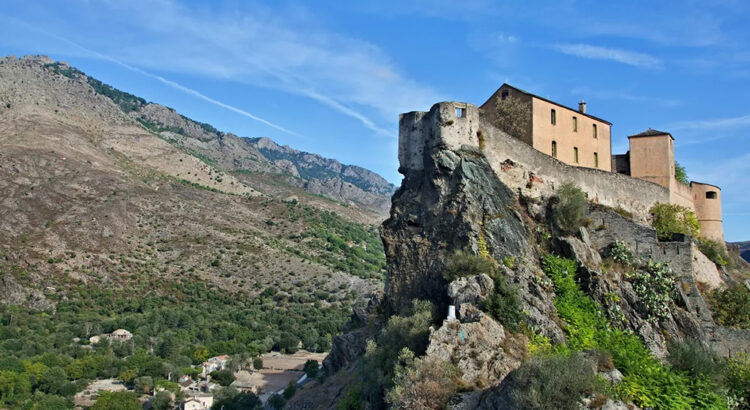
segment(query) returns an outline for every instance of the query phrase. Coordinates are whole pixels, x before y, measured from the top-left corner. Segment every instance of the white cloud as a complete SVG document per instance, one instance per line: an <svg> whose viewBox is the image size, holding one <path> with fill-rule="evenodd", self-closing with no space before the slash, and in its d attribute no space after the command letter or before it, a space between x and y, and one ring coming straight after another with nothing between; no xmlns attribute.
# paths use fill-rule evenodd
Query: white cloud
<svg viewBox="0 0 750 410"><path fill-rule="evenodd" d="M147 0L91 2L81 0L68 4L80 17L75 28L62 18L52 15L28 16L51 31L127 64L144 70L196 75L272 89L306 97L354 119L377 134L395 137L397 130L389 128L400 112L429 108L435 101L441 100L439 93L407 77L382 49L363 40L341 35L321 27L319 19L303 8L269 10L263 3L239 2L230 6L213 3L209 6L198 3L188 7L171 0Z"/></svg>
<svg viewBox="0 0 750 410"><path fill-rule="evenodd" d="M712 130L721 129L733 129L750 127L750 114L742 116L696 120L679 122L672 125L669 129L676 130L693 130L714 129Z"/></svg>
<svg viewBox="0 0 750 410"><path fill-rule="evenodd" d="M564 44L556 45L554 48L562 53L590 59L607 60L642 68L655 69L662 68L663 64L662 60L647 54L627 50L597 46L577 43L579 44Z"/></svg>

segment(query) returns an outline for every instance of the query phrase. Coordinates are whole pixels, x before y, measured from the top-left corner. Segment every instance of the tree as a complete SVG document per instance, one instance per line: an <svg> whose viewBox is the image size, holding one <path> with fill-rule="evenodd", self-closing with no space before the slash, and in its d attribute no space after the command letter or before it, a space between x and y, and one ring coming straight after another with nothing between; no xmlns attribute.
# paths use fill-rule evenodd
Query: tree
<svg viewBox="0 0 750 410"><path fill-rule="evenodd" d="M150 393L154 386L153 382L153 378L149 376L142 376L134 379L134 390L139 393Z"/></svg>
<svg viewBox="0 0 750 410"><path fill-rule="evenodd" d="M651 226L656 230L657 236L660 240L671 240L675 234L682 234L694 237L699 236L700 225L694 213L687 208L676 204L661 203L657 203L650 209L651 219Z"/></svg>
<svg viewBox="0 0 750 410"><path fill-rule="evenodd" d="M317 376L319 369L319 365L317 361L315 360L307 360L305 364L304 365L303 370L308 377L310 378L314 378Z"/></svg>
<svg viewBox="0 0 750 410"><path fill-rule="evenodd" d="M234 374L229 369L223 369L225 370L215 371L210 373L211 379L216 382L222 386L229 386L235 379Z"/></svg>
<svg viewBox="0 0 750 410"><path fill-rule="evenodd" d="M296 393L296 384L294 380L293 380L288 383L288 384L283 393L284 398L287 400L291 399Z"/></svg>
<svg viewBox="0 0 750 410"><path fill-rule="evenodd" d="M240 393L235 390L235 394L230 397L223 397L215 396L216 400L212 408L216 409L231 410L247 410L258 409L262 407L260 399L254 394L250 392Z"/></svg>
<svg viewBox="0 0 750 410"><path fill-rule="evenodd" d="M286 400L281 396L277 394L273 394L268 400L268 404L275 409L278 410L282 409L285 405L286 404Z"/></svg>
<svg viewBox="0 0 750 410"><path fill-rule="evenodd" d="M209 350L204 346L196 346L192 354L193 363L195 364L199 364L204 362L205 360L209 358L210 354Z"/></svg>
<svg viewBox="0 0 750 410"><path fill-rule="evenodd" d="M152 408L155 410L166 410L171 409L172 397L169 391L165 390L157 393L154 398L152 402Z"/></svg>
<svg viewBox="0 0 750 410"><path fill-rule="evenodd" d="M577 233L579 229L584 223L588 209L588 205L585 195L582 190L572 183L566 183L559 188L556 194L556 202L554 206L554 213L555 221L559 229L565 234L570 235Z"/></svg>
<svg viewBox="0 0 750 410"><path fill-rule="evenodd" d="M257 357L253 359L253 367L254 369L259 370L263 368L263 362L262 358L258 357Z"/></svg>
<svg viewBox="0 0 750 410"><path fill-rule="evenodd" d="M675 179L685 184L689 184L689 178L685 168L681 166L676 160L674 164L675 166Z"/></svg>
<svg viewBox="0 0 750 410"><path fill-rule="evenodd" d="M531 120L531 111L528 103L526 103L519 99L510 97L504 99L498 98L496 108L497 121L496 124L501 130L513 137L521 139L530 130Z"/></svg>
<svg viewBox="0 0 750 410"><path fill-rule="evenodd" d="M142 410L142 406L138 400L138 396L136 393L124 391L118 392L110 392L102 391L94 405L91 408L91 410Z"/></svg>

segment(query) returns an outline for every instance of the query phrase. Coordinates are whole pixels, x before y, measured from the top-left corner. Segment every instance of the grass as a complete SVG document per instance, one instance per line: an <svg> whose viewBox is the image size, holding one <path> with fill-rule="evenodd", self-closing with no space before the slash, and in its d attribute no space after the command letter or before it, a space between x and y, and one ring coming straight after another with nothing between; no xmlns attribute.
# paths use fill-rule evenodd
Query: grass
<svg viewBox="0 0 750 410"><path fill-rule="evenodd" d="M568 337L568 344L564 346L556 346L551 349L558 353L565 354L583 349L600 349L612 355L615 366L624 374L624 379L617 387L617 394L624 399L632 401L639 406L660 409L726 408L726 400L718 391L718 387L710 380L703 377L691 377L684 372L676 371L662 364L646 349L638 336L621 330L612 329L599 305L580 289L575 279L577 267L574 261L553 255L548 255L543 258L543 269L554 283L556 294L554 303L560 317L566 325L565 331Z"/></svg>

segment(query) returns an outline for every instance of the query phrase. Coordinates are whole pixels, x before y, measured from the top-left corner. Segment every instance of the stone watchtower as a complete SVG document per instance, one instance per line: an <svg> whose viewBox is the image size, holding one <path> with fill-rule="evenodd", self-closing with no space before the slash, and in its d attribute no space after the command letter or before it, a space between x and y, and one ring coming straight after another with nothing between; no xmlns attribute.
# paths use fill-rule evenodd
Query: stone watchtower
<svg viewBox="0 0 750 410"><path fill-rule="evenodd" d="M629 175L661 185L668 189L671 203L681 205L694 211L701 227L701 236L722 242L724 241L722 222L721 201L720 188L716 186L692 181L688 185L676 179L675 172L674 139L670 133L651 129L629 136L630 150L626 156L629 161Z"/></svg>

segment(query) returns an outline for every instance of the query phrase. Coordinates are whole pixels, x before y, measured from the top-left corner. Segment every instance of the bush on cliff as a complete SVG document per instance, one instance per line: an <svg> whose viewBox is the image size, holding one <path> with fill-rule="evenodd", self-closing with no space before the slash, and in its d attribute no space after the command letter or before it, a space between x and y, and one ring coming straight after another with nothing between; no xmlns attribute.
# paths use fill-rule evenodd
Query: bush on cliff
<svg viewBox="0 0 750 410"><path fill-rule="evenodd" d="M498 268L496 261L490 257L474 255L464 251L456 251L448 260L444 276L449 282L462 277L473 276L481 274L486 274L494 280L494 291L479 307L511 331L518 331L520 325L524 318L517 290L509 284L506 277Z"/></svg>
<svg viewBox="0 0 750 410"><path fill-rule="evenodd" d="M394 387L387 393L386 400L393 409L432 409L445 408L448 401L458 391L461 384L458 370L448 361L432 358L415 358L414 353L405 348L399 353L398 361L394 373Z"/></svg>
<svg viewBox="0 0 750 410"><path fill-rule="evenodd" d="M698 236L700 229L699 223L694 213L687 208L676 204L660 203L656 203L649 211L651 215L651 225L656 231L658 240L668 241L672 239L675 234L682 234L694 237Z"/></svg>
<svg viewBox="0 0 750 410"><path fill-rule="evenodd" d="M454 252L447 260L444 276L449 283L458 278L486 274L492 277L497 269L493 259L471 254L471 253L459 250Z"/></svg>
<svg viewBox="0 0 750 410"><path fill-rule="evenodd" d="M513 387L510 393L510 397L515 409L534 409L547 410L568 409L572 410L581 408L580 402L581 398L596 391L598 386L598 380L586 361L578 355L565 356L561 355L554 355L535 358L525 363L517 370L509 374L507 382Z"/></svg>
<svg viewBox="0 0 750 410"><path fill-rule="evenodd" d="M429 329L435 318L434 305L428 301L414 300L409 312L402 316L395 315L389 319L376 341L368 341L361 374L363 379L362 392L366 400L377 407L383 407L384 393L393 386L394 369L400 352L405 348L419 356L424 355L429 339Z"/></svg>
<svg viewBox="0 0 750 410"><path fill-rule="evenodd" d="M588 205L585 195L582 190L572 183L566 183L560 187L556 193L555 202L553 206L555 223L560 231L568 235L574 235L579 231L580 227L584 225L588 211Z"/></svg>
<svg viewBox="0 0 750 410"><path fill-rule="evenodd" d="M718 289L710 293L708 298L712 307L714 320L719 324L724 326L750 329L750 292L741 283L724 289Z"/></svg>
<svg viewBox="0 0 750 410"><path fill-rule="evenodd" d="M730 260L724 245L718 241L704 238L697 238L697 244L700 251L719 267L726 266Z"/></svg>

